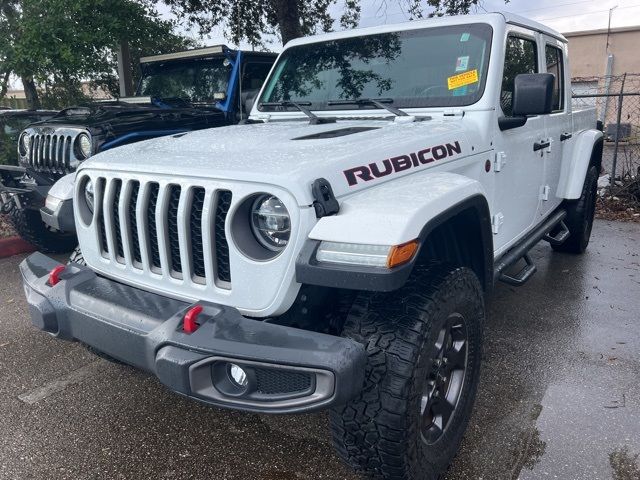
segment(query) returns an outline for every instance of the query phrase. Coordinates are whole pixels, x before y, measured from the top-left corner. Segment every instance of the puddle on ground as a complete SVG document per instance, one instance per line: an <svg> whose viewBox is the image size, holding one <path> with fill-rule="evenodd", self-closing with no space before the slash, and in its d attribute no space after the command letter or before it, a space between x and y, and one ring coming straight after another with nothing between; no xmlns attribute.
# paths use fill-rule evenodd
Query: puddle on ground
<svg viewBox="0 0 640 480"><path fill-rule="evenodd" d="M533 470L535 466L540 460L545 452L547 444L541 440L539 430L534 426L543 409L542 405L536 404L532 408L530 418L534 425L519 434L518 444L513 454L514 461L511 478L514 480L518 479L523 468Z"/></svg>

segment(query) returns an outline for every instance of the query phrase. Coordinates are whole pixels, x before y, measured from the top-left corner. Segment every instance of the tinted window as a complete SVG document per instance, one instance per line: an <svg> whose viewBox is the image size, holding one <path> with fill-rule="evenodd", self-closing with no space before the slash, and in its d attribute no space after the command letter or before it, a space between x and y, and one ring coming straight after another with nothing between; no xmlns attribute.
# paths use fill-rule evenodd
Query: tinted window
<svg viewBox="0 0 640 480"><path fill-rule="evenodd" d="M485 24L469 24L362 36L297 46L287 49L280 58L259 102L299 101L308 103L313 110L356 108L349 106L332 106L327 103L332 100L350 100L360 98L391 98L396 107L464 106L477 102L482 97L490 52L492 28ZM281 107L261 106L262 111Z"/></svg>
<svg viewBox="0 0 640 480"><path fill-rule="evenodd" d="M267 76L271 68L272 64L270 63L247 63L244 67L242 79L242 86L243 90L259 90Z"/></svg>
<svg viewBox="0 0 640 480"><path fill-rule="evenodd" d="M564 98L563 58L562 51L558 48L553 46L547 45L545 54L546 58L546 66L547 72L553 74L555 78L554 82L553 99L553 111L559 111L564 108L563 102Z"/></svg>
<svg viewBox="0 0 640 480"><path fill-rule="evenodd" d="M532 40L513 36L508 36L506 45L504 73L500 98L502 109L505 115L512 116L512 105L515 77L520 74L534 73L538 73L537 49L536 42Z"/></svg>

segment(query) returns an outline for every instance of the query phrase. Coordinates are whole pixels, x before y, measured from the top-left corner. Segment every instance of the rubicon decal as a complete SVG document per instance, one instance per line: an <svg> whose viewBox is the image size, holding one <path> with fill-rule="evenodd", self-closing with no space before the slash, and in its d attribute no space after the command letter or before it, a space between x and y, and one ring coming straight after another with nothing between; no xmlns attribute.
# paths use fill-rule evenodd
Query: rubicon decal
<svg viewBox="0 0 640 480"><path fill-rule="evenodd" d="M348 169L343 172L350 187L356 185L360 182L366 182L392 174L404 171L461 154L462 150L458 140L452 143L448 143L427 148L415 152L386 159L381 162L376 162Z"/></svg>

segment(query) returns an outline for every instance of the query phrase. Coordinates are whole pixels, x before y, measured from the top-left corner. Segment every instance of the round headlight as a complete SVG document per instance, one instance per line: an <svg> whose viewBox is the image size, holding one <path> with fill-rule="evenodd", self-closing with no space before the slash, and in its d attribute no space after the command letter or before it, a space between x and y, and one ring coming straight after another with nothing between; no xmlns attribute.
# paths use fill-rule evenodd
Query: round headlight
<svg viewBox="0 0 640 480"><path fill-rule="evenodd" d="M260 195L254 202L251 209L251 224L253 232L257 240L266 248L273 251L281 251L287 244L290 237L290 217L285 206L277 197L269 195Z"/></svg>
<svg viewBox="0 0 640 480"><path fill-rule="evenodd" d="M85 184L84 191L84 195L87 206L92 214L94 211L94 188L93 184L91 180L88 180Z"/></svg>
<svg viewBox="0 0 640 480"><path fill-rule="evenodd" d="M85 159L91 156L92 150L91 140L87 134L81 133L77 138L77 148L78 152L82 158Z"/></svg>
<svg viewBox="0 0 640 480"><path fill-rule="evenodd" d="M28 151L29 151L30 143L31 140L29 135L25 132L23 134L22 132L19 142L19 152L21 156L27 155Z"/></svg>

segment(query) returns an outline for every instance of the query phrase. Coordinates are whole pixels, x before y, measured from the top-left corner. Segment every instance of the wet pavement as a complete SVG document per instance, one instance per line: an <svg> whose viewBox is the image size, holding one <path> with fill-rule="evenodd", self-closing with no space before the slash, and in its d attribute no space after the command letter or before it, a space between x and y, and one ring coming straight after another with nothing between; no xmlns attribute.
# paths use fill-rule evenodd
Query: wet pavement
<svg viewBox="0 0 640 480"><path fill-rule="evenodd" d="M598 221L587 255L579 257L554 253L543 243L531 253L540 270L527 285L518 289L499 284L491 303L486 335L483 376L472 421L460 451L445 479L587 479L640 480L640 225ZM30 327L17 267L22 256L0 260L0 479L238 479L244 480L357 479L333 454L325 414L279 417L237 413L205 407L168 392L153 377L123 365L115 365L95 357L79 345L56 340Z"/></svg>

